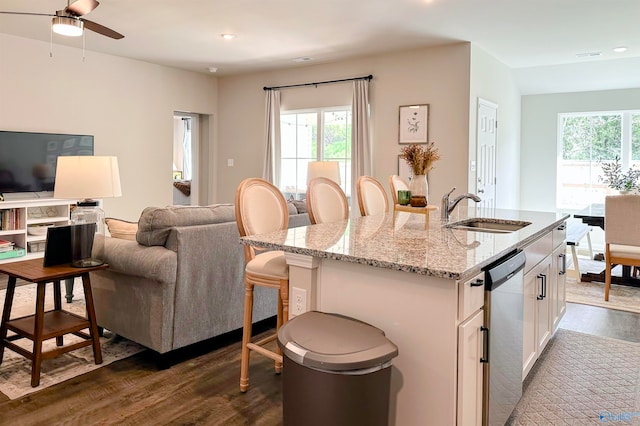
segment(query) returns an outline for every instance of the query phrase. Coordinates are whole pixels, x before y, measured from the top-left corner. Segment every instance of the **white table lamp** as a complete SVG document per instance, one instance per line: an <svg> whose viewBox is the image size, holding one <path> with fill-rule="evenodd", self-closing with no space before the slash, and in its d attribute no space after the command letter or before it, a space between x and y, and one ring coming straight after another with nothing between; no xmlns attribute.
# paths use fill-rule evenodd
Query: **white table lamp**
<svg viewBox="0 0 640 426"><path fill-rule="evenodd" d="M87 235L80 232L72 232L72 265L78 267L89 267L103 264L104 244L105 231L104 212L98 205L98 199L122 196L117 157L107 156L59 156L57 163L54 193L55 198L79 200L76 207L71 214L71 224L88 224L95 223L95 235Z"/></svg>
<svg viewBox="0 0 640 426"><path fill-rule="evenodd" d="M341 184L340 172L339 167L339 162L335 161L313 161L308 163L307 183L313 179L319 177L324 177L332 180L339 185Z"/></svg>

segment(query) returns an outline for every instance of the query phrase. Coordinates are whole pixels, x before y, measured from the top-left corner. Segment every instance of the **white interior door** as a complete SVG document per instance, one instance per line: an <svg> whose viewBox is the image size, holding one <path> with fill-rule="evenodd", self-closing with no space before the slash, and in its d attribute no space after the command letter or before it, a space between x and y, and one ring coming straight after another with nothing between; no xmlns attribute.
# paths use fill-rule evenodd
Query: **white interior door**
<svg viewBox="0 0 640 426"><path fill-rule="evenodd" d="M483 200L479 204L480 207L493 209L496 203L496 156L497 134L497 105L478 97L477 126L477 195Z"/></svg>

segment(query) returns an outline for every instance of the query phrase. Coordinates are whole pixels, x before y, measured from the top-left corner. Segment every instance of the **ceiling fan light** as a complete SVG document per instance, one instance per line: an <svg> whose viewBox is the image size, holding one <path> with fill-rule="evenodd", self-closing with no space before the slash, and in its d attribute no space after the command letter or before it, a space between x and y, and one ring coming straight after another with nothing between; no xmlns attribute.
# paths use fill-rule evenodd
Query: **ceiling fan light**
<svg viewBox="0 0 640 426"><path fill-rule="evenodd" d="M83 23L81 20L69 17L61 16L57 16L52 19L52 29L55 33L66 36L71 36L75 37L83 35Z"/></svg>

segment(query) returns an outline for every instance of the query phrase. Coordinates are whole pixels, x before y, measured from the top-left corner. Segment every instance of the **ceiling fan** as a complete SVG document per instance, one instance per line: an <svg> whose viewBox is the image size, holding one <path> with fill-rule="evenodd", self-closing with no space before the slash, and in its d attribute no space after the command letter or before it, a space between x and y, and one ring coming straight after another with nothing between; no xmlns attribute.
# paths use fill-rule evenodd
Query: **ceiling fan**
<svg viewBox="0 0 640 426"><path fill-rule="evenodd" d="M56 14L42 13L22 12L0 11L0 14L29 15L46 16L52 16L52 30L58 34L69 36L82 36L84 28L114 39L123 39L124 35L97 23L86 19L82 17L95 9L100 3L95 0L77 0L72 2L68 0L67 5L64 9L56 11Z"/></svg>

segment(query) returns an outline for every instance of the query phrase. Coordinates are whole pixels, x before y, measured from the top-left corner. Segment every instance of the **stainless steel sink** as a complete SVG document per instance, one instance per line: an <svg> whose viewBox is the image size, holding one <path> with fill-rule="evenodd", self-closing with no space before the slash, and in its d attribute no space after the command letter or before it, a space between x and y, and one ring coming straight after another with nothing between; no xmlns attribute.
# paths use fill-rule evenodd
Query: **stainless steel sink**
<svg viewBox="0 0 640 426"><path fill-rule="evenodd" d="M510 233L521 229L531 224L531 222L513 220L509 220L493 218L472 218L448 224L446 227L455 229L459 229L478 232L505 233Z"/></svg>

